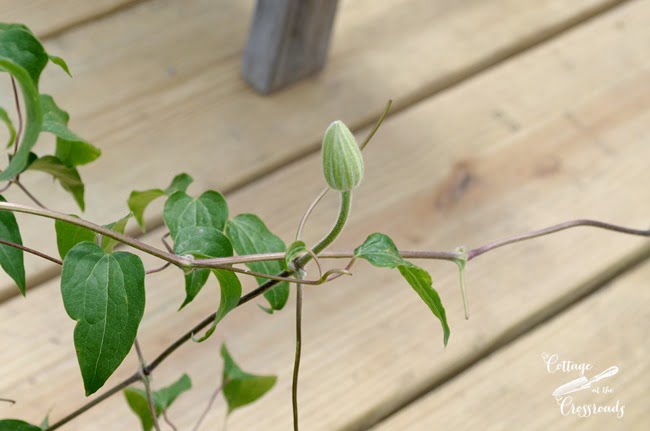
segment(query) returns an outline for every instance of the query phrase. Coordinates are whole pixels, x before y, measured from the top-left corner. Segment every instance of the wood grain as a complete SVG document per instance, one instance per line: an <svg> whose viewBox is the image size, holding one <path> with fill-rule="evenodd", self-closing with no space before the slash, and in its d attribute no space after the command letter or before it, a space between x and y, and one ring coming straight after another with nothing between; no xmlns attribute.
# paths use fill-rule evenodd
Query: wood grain
<svg viewBox="0 0 650 431"><path fill-rule="evenodd" d="M54 3L48 0L0 0L0 8L3 22L16 22L25 24L41 38L47 38L61 33L74 26L90 22L125 8L142 0L58 0Z"/></svg>
<svg viewBox="0 0 650 431"><path fill-rule="evenodd" d="M403 248L450 250L459 245L478 245L493 239L577 217L591 217L636 227L647 227L647 201L650 107L649 3L637 1L605 15L561 37L391 118L367 151L367 176L355 199L351 224L335 247L353 247L374 231L386 232ZM508 340L599 286L604 276L619 269L627 257L647 253L647 240L581 228L549 238L502 249L477 259L468 272L472 318L464 322L455 267L446 263L427 263L446 306L452 329L450 345L443 351L439 325L397 273L357 265L354 276L328 286L306 290L301 396L302 428L312 430L362 430ZM170 414L181 429L190 428L219 379L218 343L225 340L241 365L252 372L279 374L279 384L268 397L231 418L230 430L266 429L283 431L290 428L290 379L292 356L293 314L290 309L270 317L251 305L231 313L209 343L186 345L156 372L154 385L164 385L187 371L196 383L192 394L179 399ZM54 404L53 420L84 401L70 335L72 326L61 305L57 279L22 298L14 298L0 307L0 344L12 348L0 351L0 394L20 401L7 414L37 421ZM290 241L302 212L321 186L318 156L311 156L230 195L232 214L253 210L268 222L271 229ZM151 357L216 306L217 293L213 282L189 308L175 314L183 296L181 274L173 271L158 274L149 281L146 314L140 333L146 357ZM119 395L70 425L68 429L136 428L137 424ZM332 222L335 210L324 204L307 226L309 243L320 236L320 227ZM109 382L114 383L132 372L136 364L132 356ZM222 422L223 400L203 427L209 429ZM146 238L152 241L161 234L158 230Z"/></svg>
<svg viewBox="0 0 650 431"><path fill-rule="evenodd" d="M650 426L650 412L647 407L650 368L648 339L650 323L650 290L646 288L650 279L650 262L617 280L474 367L379 425L372 431L407 430L430 430L436 427L458 430L502 430L506 425L508 429L598 430L647 430ZM563 414L551 393L557 387L581 376L579 372L548 371L543 355L547 353L552 361L557 354L556 367L564 360L580 364L590 364L593 368L583 374L589 378L612 366L618 366L619 373L593 386L602 388L600 393L593 393L591 389L570 394L572 404L576 407L585 405L610 406L616 413L601 413L586 417L573 414L569 404L564 406ZM601 391L606 385L613 390L609 394Z"/></svg>
<svg viewBox="0 0 650 431"><path fill-rule="evenodd" d="M165 186L177 172L187 171L195 177L197 189L213 188L229 192L316 150L326 126L334 119L341 119L354 129L373 122L388 98L395 98L395 112L607 8L617 4L620 0L581 0L568 3L562 0L435 1L426 0L352 1L341 3L328 69L319 76L269 98L260 98L239 77L240 58L252 10L252 1L160 0L143 2L123 12L74 29L48 41L47 49L68 59L74 79L53 68L42 77L42 91L52 94L63 108L71 111L71 128L103 149L103 158L80 171L87 184L87 219L106 224L127 213L125 202L131 190ZM30 174L22 178L47 205L64 212L79 212L67 195L44 174ZM52 224L21 217L24 243L55 254ZM58 270L45 261L27 258L30 287L56 275ZM3 273L0 285L0 299L15 295L18 291ZM161 203L148 210L146 218L151 227L161 224ZM6 197L9 201L27 202L20 193L10 189ZM7 105L10 94L0 87L0 104ZM41 154L51 147L46 138Z"/></svg>

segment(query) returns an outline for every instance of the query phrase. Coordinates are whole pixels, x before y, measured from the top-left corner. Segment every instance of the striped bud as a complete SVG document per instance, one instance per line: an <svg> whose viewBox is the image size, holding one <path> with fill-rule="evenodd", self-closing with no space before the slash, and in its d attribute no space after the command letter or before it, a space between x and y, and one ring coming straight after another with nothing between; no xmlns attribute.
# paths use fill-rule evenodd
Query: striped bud
<svg viewBox="0 0 650 431"><path fill-rule="evenodd" d="M323 140L322 151L323 172L327 183L332 189L340 191L348 191L353 189L361 183L364 173L364 163L361 151L354 137L346 125L342 122L337 120L332 123L327 129Z"/></svg>

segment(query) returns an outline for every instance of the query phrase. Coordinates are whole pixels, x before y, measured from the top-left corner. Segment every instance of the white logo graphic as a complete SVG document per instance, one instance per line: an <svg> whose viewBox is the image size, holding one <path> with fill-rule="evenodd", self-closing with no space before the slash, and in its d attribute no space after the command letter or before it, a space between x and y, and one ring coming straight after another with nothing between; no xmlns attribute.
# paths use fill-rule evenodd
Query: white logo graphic
<svg viewBox="0 0 650 431"><path fill-rule="evenodd" d="M557 354L542 353L542 358L546 366L548 372L552 374L557 372L568 373L577 372L580 376L572 380L557 387L552 393L555 398L560 410L560 413L564 416L575 415L581 417L589 417L602 414L612 414L619 418L623 418L625 407L618 399L613 405L603 405L595 403L581 404L575 403L572 394L589 389L594 394L609 394L615 391L612 386L599 386L601 380L607 379L617 374L620 369L616 366L612 366L591 378L585 377L585 372L593 370L593 366L589 363L578 363L567 360L561 360Z"/></svg>

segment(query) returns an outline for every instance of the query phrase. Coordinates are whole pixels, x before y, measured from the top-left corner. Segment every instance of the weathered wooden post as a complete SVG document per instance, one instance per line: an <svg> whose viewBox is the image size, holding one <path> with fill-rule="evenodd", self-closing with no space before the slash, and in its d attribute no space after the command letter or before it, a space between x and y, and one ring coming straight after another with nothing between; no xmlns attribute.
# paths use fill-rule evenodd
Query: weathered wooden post
<svg viewBox="0 0 650 431"><path fill-rule="evenodd" d="M258 0L246 48L244 52L242 64L242 74L245 80L260 93L266 94L306 77L320 70L325 65L338 0Z"/></svg>

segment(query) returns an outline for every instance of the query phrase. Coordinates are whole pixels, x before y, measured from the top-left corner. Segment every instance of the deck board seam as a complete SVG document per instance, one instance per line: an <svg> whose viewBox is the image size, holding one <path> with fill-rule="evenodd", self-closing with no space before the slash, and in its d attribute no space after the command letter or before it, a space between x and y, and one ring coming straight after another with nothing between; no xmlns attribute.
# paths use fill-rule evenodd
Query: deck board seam
<svg viewBox="0 0 650 431"><path fill-rule="evenodd" d="M65 33L90 24L95 22L145 3L156 0L129 0L129 1L111 6L104 9L80 18L74 21L62 24L49 30L39 33L38 37L43 41L61 36Z"/></svg>

